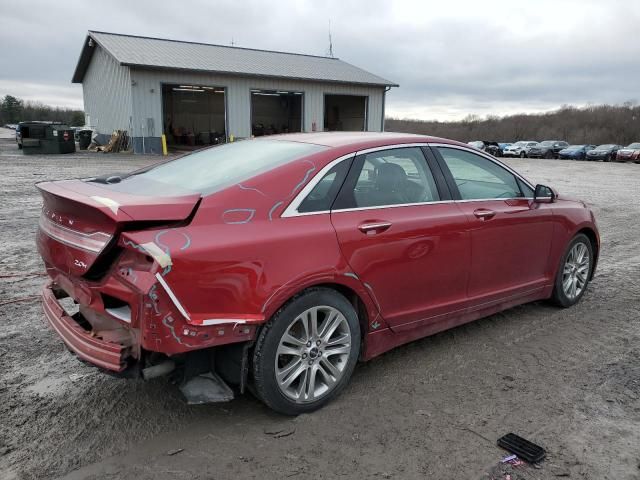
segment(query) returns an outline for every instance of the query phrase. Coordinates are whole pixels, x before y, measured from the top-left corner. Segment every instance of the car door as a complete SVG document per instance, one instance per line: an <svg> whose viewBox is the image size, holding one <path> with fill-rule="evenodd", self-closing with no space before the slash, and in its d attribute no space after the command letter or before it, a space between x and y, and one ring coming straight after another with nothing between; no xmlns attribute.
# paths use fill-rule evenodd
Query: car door
<svg viewBox="0 0 640 480"><path fill-rule="evenodd" d="M504 165L495 160L461 148L443 145L433 147L455 197L471 224L471 265L469 274L468 293L470 302L477 305L514 296L522 295L543 287L550 281L549 256L553 232L552 209L550 205L533 202L533 188Z"/></svg>
<svg viewBox="0 0 640 480"><path fill-rule="evenodd" d="M467 217L452 200L445 180L434 158L427 162L422 149L418 146L396 147L358 153L331 211L331 220L336 232L342 253L353 271L367 288L386 322L393 328L400 326L418 326L429 318L444 315L465 305L467 280L470 258L470 242Z"/></svg>
<svg viewBox="0 0 640 480"><path fill-rule="evenodd" d="M564 142L557 142L553 145L553 149L554 155L557 155L559 152L561 150L568 147L569 146L568 143Z"/></svg>

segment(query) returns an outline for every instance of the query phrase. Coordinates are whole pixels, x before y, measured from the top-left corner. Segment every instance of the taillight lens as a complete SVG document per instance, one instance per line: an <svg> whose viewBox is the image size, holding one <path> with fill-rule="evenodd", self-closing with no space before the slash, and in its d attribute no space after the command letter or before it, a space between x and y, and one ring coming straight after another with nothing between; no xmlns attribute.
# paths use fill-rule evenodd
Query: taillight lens
<svg viewBox="0 0 640 480"><path fill-rule="evenodd" d="M53 222L44 215L40 217L39 226L43 233L56 240L67 245L98 254L103 250L112 238L112 235L102 232L95 232L88 234L67 228Z"/></svg>

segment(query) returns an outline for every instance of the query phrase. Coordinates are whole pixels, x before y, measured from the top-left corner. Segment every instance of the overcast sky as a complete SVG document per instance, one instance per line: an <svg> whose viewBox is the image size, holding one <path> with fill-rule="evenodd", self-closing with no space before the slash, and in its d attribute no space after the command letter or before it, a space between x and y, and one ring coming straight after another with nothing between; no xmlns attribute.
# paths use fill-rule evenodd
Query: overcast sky
<svg viewBox="0 0 640 480"><path fill-rule="evenodd" d="M520 112L538 112L558 108L561 104L618 103L640 99L640 0L540 0L352 1L300 1L182 0L174 2L132 0L122 1L32 1L25 3L0 0L0 96L7 94L55 105L83 108L81 87L70 82L87 29L222 44L233 42L239 46L325 55L328 48L328 25L331 20L334 56L400 84L388 94L387 115L404 118L454 120L470 114L499 115Z"/></svg>

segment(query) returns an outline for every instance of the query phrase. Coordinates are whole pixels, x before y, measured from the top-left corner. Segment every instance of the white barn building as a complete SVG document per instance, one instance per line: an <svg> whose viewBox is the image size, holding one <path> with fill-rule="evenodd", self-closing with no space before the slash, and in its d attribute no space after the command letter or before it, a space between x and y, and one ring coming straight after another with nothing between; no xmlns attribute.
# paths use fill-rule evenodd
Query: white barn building
<svg viewBox="0 0 640 480"><path fill-rule="evenodd" d="M135 152L161 153L161 135L165 134L170 147L187 149L229 140L278 133L340 130L359 131L382 131L384 127L385 93L398 85L336 58L289 53L89 31L82 49L72 82L82 84L87 123L97 130L100 142L106 142L114 130L126 130L132 138Z"/></svg>

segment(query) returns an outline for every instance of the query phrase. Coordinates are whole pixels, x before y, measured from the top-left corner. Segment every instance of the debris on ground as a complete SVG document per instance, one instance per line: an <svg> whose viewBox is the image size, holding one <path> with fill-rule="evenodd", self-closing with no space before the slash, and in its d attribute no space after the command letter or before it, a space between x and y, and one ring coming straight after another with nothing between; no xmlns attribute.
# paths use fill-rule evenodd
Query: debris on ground
<svg viewBox="0 0 640 480"><path fill-rule="evenodd" d="M537 463L544 459L546 453L543 448L513 433L509 433L498 439L497 444L499 447L503 448L530 463Z"/></svg>
<svg viewBox="0 0 640 480"><path fill-rule="evenodd" d="M178 454L184 451L184 449L182 448L176 448L178 449L169 450L166 454L166 455L171 456Z"/></svg>
<svg viewBox="0 0 640 480"><path fill-rule="evenodd" d="M110 139L107 145L99 145L94 142L89 146L88 150L94 152L114 153L127 152L130 150L130 138L126 130L115 130L112 134Z"/></svg>
<svg viewBox="0 0 640 480"><path fill-rule="evenodd" d="M75 373L69 375L69 379L73 382L75 382L84 378L94 375L94 373L90 373L82 374Z"/></svg>
<svg viewBox="0 0 640 480"><path fill-rule="evenodd" d="M268 427L263 430L266 435L270 435L274 438L281 438L289 436L295 433L296 429L293 427L281 427Z"/></svg>

